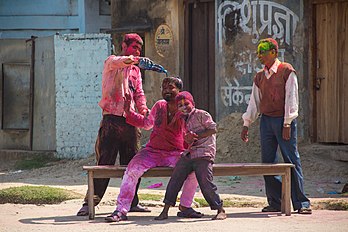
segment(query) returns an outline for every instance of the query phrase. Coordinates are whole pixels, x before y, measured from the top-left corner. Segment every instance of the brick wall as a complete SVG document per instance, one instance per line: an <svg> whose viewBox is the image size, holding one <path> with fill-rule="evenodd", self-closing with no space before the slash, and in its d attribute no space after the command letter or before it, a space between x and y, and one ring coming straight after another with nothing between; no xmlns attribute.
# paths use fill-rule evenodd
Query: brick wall
<svg viewBox="0 0 348 232"><path fill-rule="evenodd" d="M103 64L104 59L110 54L110 36L103 34L70 34L72 35L55 36L54 42L55 56L55 78L56 100L56 149L58 157L63 158L79 158L86 157L94 152L94 145L101 118L101 110L98 104L101 97L101 83Z"/></svg>

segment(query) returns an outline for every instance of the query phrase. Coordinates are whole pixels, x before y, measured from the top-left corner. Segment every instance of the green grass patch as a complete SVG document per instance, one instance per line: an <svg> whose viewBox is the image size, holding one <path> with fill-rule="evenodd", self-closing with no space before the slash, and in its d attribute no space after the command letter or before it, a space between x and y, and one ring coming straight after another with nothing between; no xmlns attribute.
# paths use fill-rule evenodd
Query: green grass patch
<svg viewBox="0 0 348 232"><path fill-rule="evenodd" d="M0 190L0 204L10 203L19 204L57 204L67 200L83 198L83 195L67 190L59 188L55 188L47 186L23 186L19 187L13 187Z"/></svg>
<svg viewBox="0 0 348 232"><path fill-rule="evenodd" d="M337 200L326 200L313 203L312 204L312 208L314 209L318 209L335 210L339 210L348 211L348 202L347 200L343 200L339 199Z"/></svg>
<svg viewBox="0 0 348 232"><path fill-rule="evenodd" d="M45 156L36 156L25 159L19 160L15 163L15 165L16 170L27 170L49 166L55 162L59 160L59 159L53 157Z"/></svg>
<svg viewBox="0 0 348 232"><path fill-rule="evenodd" d="M138 194L140 201L162 201L164 197L163 195L155 194Z"/></svg>
<svg viewBox="0 0 348 232"><path fill-rule="evenodd" d="M224 199L223 200L223 206L226 207L238 207L236 208L243 207L262 207L264 206L264 202L248 201L244 199L234 199L226 198ZM200 207L209 207L209 205L205 199L203 198L195 198L194 201L198 203Z"/></svg>

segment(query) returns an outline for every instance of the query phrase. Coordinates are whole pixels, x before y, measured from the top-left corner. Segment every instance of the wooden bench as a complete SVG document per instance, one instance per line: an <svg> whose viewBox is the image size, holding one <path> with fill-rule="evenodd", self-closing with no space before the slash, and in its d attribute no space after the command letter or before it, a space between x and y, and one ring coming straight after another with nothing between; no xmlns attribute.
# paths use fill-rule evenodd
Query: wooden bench
<svg viewBox="0 0 348 232"><path fill-rule="evenodd" d="M281 212L288 216L291 215L290 193L291 189L291 169L295 165L282 163L280 164L271 164L249 163L232 163L230 164L224 163L214 164L213 169L214 176L239 176L280 175L282 176L282 189ZM94 192L94 187L93 178L118 178L122 177L126 169L126 166L106 165L104 166L83 166L83 170L88 171L88 197L89 215L89 219L94 219L95 215L95 209L93 200ZM155 167L144 173L143 177L170 177L173 169L169 167Z"/></svg>

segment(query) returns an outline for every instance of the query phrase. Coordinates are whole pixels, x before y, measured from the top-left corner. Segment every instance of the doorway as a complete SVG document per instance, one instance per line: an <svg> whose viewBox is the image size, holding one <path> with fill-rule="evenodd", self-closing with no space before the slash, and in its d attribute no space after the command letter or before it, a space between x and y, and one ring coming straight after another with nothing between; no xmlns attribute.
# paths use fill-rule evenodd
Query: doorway
<svg viewBox="0 0 348 232"><path fill-rule="evenodd" d="M315 12L315 20L316 56L317 60L316 64L315 87L315 113L316 121L314 125L316 128L316 141L326 143L341 143L348 144L348 125L347 121L348 109L348 77L347 79L348 71L348 1L318 3L314 6Z"/></svg>
<svg viewBox="0 0 348 232"><path fill-rule="evenodd" d="M215 103L215 0L206 0L202 1L196 0L194 1L185 1L185 59L184 82L184 89L190 91L195 99L196 107L208 111L214 119L216 114Z"/></svg>
<svg viewBox="0 0 348 232"><path fill-rule="evenodd" d="M32 95L33 85L32 58L33 40L13 39L0 40L0 67L1 79L0 83L1 109L0 147L0 149L21 150L32 150Z"/></svg>

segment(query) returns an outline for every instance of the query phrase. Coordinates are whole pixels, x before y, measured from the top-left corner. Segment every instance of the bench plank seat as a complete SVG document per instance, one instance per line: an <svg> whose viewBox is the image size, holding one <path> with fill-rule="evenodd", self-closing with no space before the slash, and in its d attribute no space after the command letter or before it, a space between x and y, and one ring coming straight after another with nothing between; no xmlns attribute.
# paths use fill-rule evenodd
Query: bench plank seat
<svg viewBox="0 0 348 232"><path fill-rule="evenodd" d="M213 165L213 170L214 176L249 176L272 175L281 175L283 180L282 185L282 193L281 212L288 216L291 215L290 193L291 189L291 180L290 176L291 170L294 166L293 164L287 164L283 163L277 164L251 163L220 163ZM127 166L113 165L101 165L99 166L83 166L83 170L88 171L88 195L89 215L89 219L94 219L95 215L95 209L93 201L94 191L94 187L93 178L119 178L123 176ZM166 167L155 167L144 173L143 177L170 177L174 168Z"/></svg>

